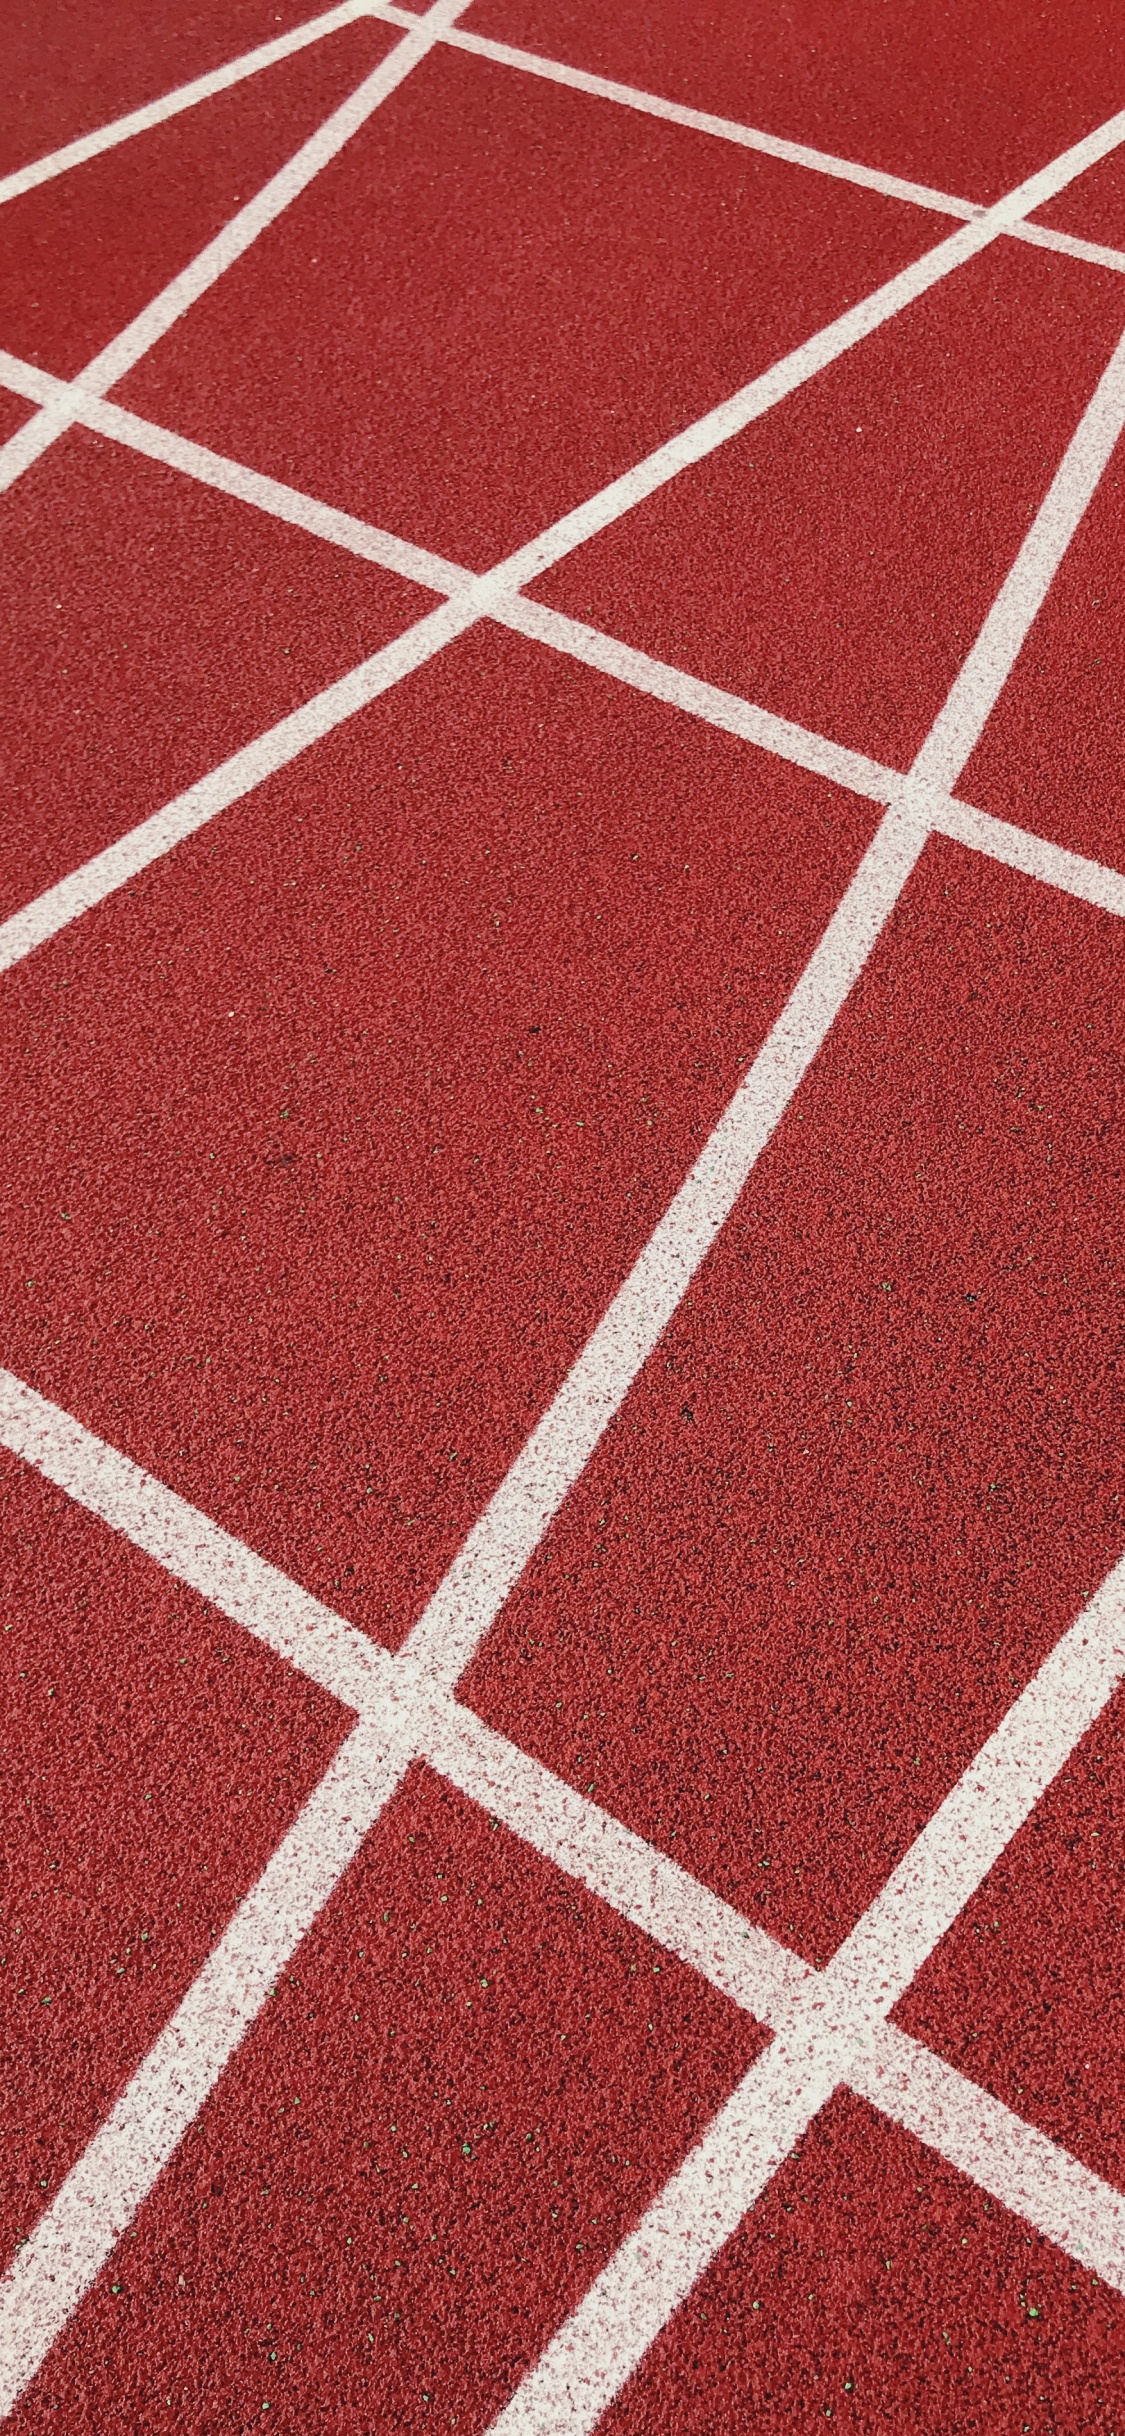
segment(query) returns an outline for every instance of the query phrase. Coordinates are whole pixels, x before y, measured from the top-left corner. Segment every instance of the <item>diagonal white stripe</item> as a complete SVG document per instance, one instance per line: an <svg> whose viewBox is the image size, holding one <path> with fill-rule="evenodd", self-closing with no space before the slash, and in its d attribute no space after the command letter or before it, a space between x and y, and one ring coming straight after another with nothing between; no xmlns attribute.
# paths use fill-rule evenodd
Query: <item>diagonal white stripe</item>
<svg viewBox="0 0 1125 2436"><path fill-rule="evenodd" d="M87 390L106 391L122 377L250 246L280 216L428 53L440 32L446 31L469 0L435 0L435 4L411 29L380 64L217 235L84 369L80 379ZM56 405L45 408L0 448L0 490L8 488L60 435L72 418Z"/></svg>
<svg viewBox="0 0 1125 2436"><path fill-rule="evenodd" d="M0 205L19 196L213 96L266 69L362 17L376 14L368 0L342 0L342 4L169 92L15 170L0 178Z"/></svg>

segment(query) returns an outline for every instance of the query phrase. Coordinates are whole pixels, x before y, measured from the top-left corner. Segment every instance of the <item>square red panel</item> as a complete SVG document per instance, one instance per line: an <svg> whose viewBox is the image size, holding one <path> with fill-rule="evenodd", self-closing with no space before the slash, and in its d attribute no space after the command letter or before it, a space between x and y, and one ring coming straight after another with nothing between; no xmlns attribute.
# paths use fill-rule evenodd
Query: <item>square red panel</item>
<svg viewBox="0 0 1125 2436"><path fill-rule="evenodd" d="M1121 1846L1125 1797L1125 1698L1120 1693L1084 1740L930 1959L898 2009L897 2019L1121 2189L1125 2186L1125 1999L1122 1966L1125 1943L1125 1857Z"/></svg>
<svg viewBox="0 0 1125 2436"><path fill-rule="evenodd" d="M1125 295L1119 275L1008 242L989 248L704 462L691 468L547 574L535 589L546 601L645 650L874 757L905 769L922 742L1016 554L1120 332Z"/></svg>
<svg viewBox="0 0 1125 2436"><path fill-rule="evenodd" d="M281 220L120 386L122 402L415 540L483 568L587 496L933 244L943 228L931 215L447 49L430 55Z"/></svg>
<svg viewBox="0 0 1125 2436"><path fill-rule="evenodd" d="M0 1563L4 1573L0 1640L6 1751L0 1796L5 1867L0 1946L0 2076L3 2082L5 2135L0 2151L1 2264L7 2263L168 2019L333 1755L351 1716L12 1456L0 1452Z"/></svg>
<svg viewBox="0 0 1125 2436"><path fill-rule="evenodd" d="M912 0L892 11L865 0L794 0L783 10L747 9L737 0L691 0L673 11L630 0L608 10L597 0L475 0L466 27L607 76L979 202L992 201L1055 157L1111 114L1125 85L1125 25L1110 0L1091 8L1065 0L1048 15L1032 0Z"/></svg>
<svg viewBox="0 0 1125 2436"><path fill-rule="evenodd" d="M395 30L366 19L1 206L4 244L0 262L0 345L64 377L76 374L205 247L378 63L399 38Z"/></svg>
<svg viewBox="0 0 1125 2436"><path fill-rule="evenodd" d="M599 2436L705 2436L750 2425L767 2436L825 2424L861 2433L908 2429L934 2436L1071 2436L1071 2431L1117 2428L1125 2415L1125 2302L906 2134L842 2094L820 2115L743 2225L658 2339L620 2398L599 2423Z"/></svg>
<svg viewBox="0 0 1125 2436"><path fill-rule="evenodd" d="M1125 588L1121 582L1125 541L1125 445L1119 444L1066 554L983 735L958 782L958 794L984 809L1116 868L1125 867L1125 741L1119 707L1125 675Z"/></svg>
<svg viewBox="0 0 1125 2436"><path fill-rule="evenodd" d="M176 2431L267 2425L296 2432L353 2418L358 2428L482 2430L753 2059L764 2035L743 2013L419 1767L376 1827L127 2237L11 2418L14 2432L51 2424L60 2405L69 2431L104 2429L107 2414Z"/></svg>
<svg viewBox="0 0 1125 2436"><path fill-rule="evenodd" d="M694 1286L467 1675L463 1692L483 1715L816 1963L827 1959L1122 1548L1122 1387L1106 1355L1118 1328L1120 935L1116 922L960 850L934 843Z"/></svg>
<svg viewBox="0 0 1125 2436"><path fill-rule="evenodd" d="M180 475L86 433L71 430L0 499L1 594L0 711L4 725L6 808L0 863L0 915L8 914L60 879L433 607L434 596Z"/></svg>
<svg viewBox="0 0 1125 2436"><path fill-rule="evenodd" d="M308 0L193 0L190 9L154 9L139 0L102 0L94 12L71 0L37 0L36 9L10 15L5 27L5 86L0 109L0 175L59 147L278 36L309 17Z"/></svg>
<svg viewBox="0 0 1125 2436"><path fill-rule="evenodd" d="M872 831L875 809L674 711L493 628L470 634L11 973L4 984L12 1134L3 1171L3 1360L344 1612L397 1642L416 1616L663 1212L800 973Z"/></svg>

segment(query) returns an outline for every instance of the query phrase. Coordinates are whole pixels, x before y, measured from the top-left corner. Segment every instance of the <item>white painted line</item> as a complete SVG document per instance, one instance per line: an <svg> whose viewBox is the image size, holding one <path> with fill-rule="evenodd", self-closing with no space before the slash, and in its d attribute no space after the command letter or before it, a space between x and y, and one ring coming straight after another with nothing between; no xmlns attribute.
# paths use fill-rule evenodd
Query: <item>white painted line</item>
<svg viewBox="0 0 1125 2436"><path fill-rule="evenodd" d="M975 218L983 207L949 193L771 133L584 70L458 27L443 37L443 43L489 61L723 141L795 166L878 192L957 219ZM411 21L407 11L390 6L375 6L373 15L401 27Z"/></svg>
<svg viewBox="0 0 1125 2436"><path fill-rule="evenodd" d="M409 1764L410 1754L361 1724L354 1729L210 1955L176 2012L22 2247L0 2285L0 2417L12 2408L205 2103L227 2062L258 2015L291 1955L322 1908Z"/></svg>
<svg viewBox="0 0 1125 2436"><path fill-rule="evenodd" d="M831 1981L747 1920L674 1862L455 1703L443 1703L425 1728L424 1751L431 1764L507 1828L764 2024L790 2034L799 2022L853 2090L923 2140L967 2177L1113 2286L1125 2292L1125 2197L941 2058L888 2022L845 1999Z"/></svg>
<svg viewBox="0 0 1125 2436"><path fill-rule="evenodd" d="M343 1704L385 1723L383 1704L391 1686L392 1660L379 1646L172 1491L9 1372L0 1370L0 1443L85 1508Z"/></svg>
<svg viewBox="0 0 1125 2436"><path fill-rule="evenodd" d="M490 61L782 161L959 220L979 219L987 207L961 197L709 112L586 71L571 64L496 41L459 26L442 37L443 46L460 49ZM1125 271L1125 253L1037 223L1019 219L1007 233L1025 242L1120 272ZM372 13L387 22L403 27L415 21L409 12L393 5L374 5Z"/></svg>
<svg viewBox="0 0 1125 2436"><path fill-rule="evenodd" d="M0 178L0 205L13 199L248 78L334 33L357 19L376 15L368 0L345 0L339 5L276 38L199 77Z"/></svg>
<svg viewBox="0 0 1125 2436"><path fill-rule="evenodd" d="M469 624L476 614L469 594L446 601L343 678L318 694L164 807L0 924L0 974L125 884L336 727L426 661Z"/></svg>
<svg viewBox="0 0 1125 2436"><path fill-rule="evenodd" d="M1123 1557L947 1798L824 1972L808 1974L774 2040L604 2269L494 2422L492 2436L588 2436L664 2325L761 2192L819 2106L843 2083L857 2089L1013 2208L1125 2290L1125 2199L938 2059L886 2025L884 2017L985 1876L1125 1673L1125 1562ZM576 1840L567 1821L561 1851Z"/></svg>
<svg viewBox="0 0 1125 2436"><path fill-rule="evenodd" d="M777 2039L754 2064L632 2233L627 2236L491 2426L490 2436L587 2436L674 2312L762 2192L839 2080L835 2053L826 2059L814 2048Z"/></svg>
<svg viewBox="0 0 1125 2436"><path fill-rule="evenodd" d="M866 2011L886 2014L901 1996L1107 1702L1125 1672L1125 1557L1120 1559L914 1841L871 1906L838 1951L824 1976Z"/></svg>
<svg viewBox="0 0 1125 2436"><path fill-rule="evenodd" d="M1105 268L1119 274L1125 271L1125 251L1101 245L1041 223L1024 220L1011 230L1011 235L1046 250Z"/></svg>
<svg viewBox="0 0 1125 2436"><path fill-rule="evenodd" d="M688 1179L408 1641L406 1665L439 1691L456 1680L685 1291L879 935L927 837L926 822L903 806L891 807L789 1003ZM197 2113L227 2059L408 1763L413 1742L360 1724L112 2115L58 2193L2 2286L13 2401ZM819 1995L798 1995L790 2019L547 2349L497 2423L505 2432L589 2428L848 2066L850 2034ZM890 2004L972 1888L1061 1762L1101 1684L1103 1699L1123 1669L1120 1591L1107 1585L1043 1670L916 1844L820 1984L838 1989L862 2036L877 1979L880 2005ZM481 601L501 594L516 557L424 620L477 615ZM160 1522L182 1557L191 1525L167 1512ZM44 1418L16 1396L13 1426L34 1434ZM145 1505L135 1479L116 1477L115 1493ZM86 1456L72 1441L56 1453L60 1468ZM1096 1614L1105 1644L1092 1654Z"/></svg>
<svg viewBox="0 0 1125 2436"><path fill-rule="evenodd" d="M1125 875L1025 830L977 810L953 797L932 806L933 829L1042 883L1109 912L1125 919Z"/></svg>
<svg viewBox="0 0 1125 2436"><path fill-rule="evenodd" d="M867 798L886 803L903 788L903 775L732 693L728 693L525 596L495 601L488 614L497 622L630 686Z"/></svg>
<svg viewBox="0 0 1125 2436"><path fill-rule="evenodd" d="M506 589L522 589L564 556L623 515L671 479L733 437L976 254L1125 140L1125 111L1119 111L1090 134L898 274L727 399L552 525L493 573L506 576Z"/></svg>
<svg viewBox="0 0 1125 2436"><path fill-rule="evenodd" d="M753 2129L746 2138L748 2206L770 2176L755 2169L776 2151L779 2162L807 2120L800 2100L819 2085L818 2106L870 2046L871 2037L1017 1830L1125 1671L1125 1563L1122 1559L924 1828L816 1984L798 1995L789 2021L740 2087L753 2106ZM624 2242L497 2419L490 2436L587 2436L737 2220L709 2206L708 2181L730 2191L740 2161L725 2110ZM926 792L949 789L967 760L1110 449L1123 341L1085 414L981 636L961 671L903 786L900 804L917 806L920 838L926 837ZM711 2174L690 2170L710 2142ZM447 1649L456 1646L456 1620L451 1617ZM809 2043L819 2061L810 2076ZM895 816L889 811L875 843Z"/></svg>
<svg viewBox="0 0 1125 2436"><path fill-rule="evenodd" d="M546 1411L459 1552L411 1634L410 1649L437 1689L451 1689L489 1627L648 1357L717 1236L856 980L925 843L927 828L903 810L888 810L790 998L695 1164Z"/></svg>
<svg viewBox="0 0 1125 2436"><path fill-rule="evenodd" d="M0 384L36 404L58 407L68 420L154 461L361 558L446 596L474 581L473 572L398 537L150 421L74 383L65 382L0 348Z"/></svg>
<svg viewBox="0 0 1125 2436"><path fill-rule="evenodd" d="M335 1876L326 1862L316 1880L322 1903L407 1764L418 1737L408 1727L410 1700L451 1689L693 1276L860 969L916 860L927 832L908 815L890 809L779 1019L691 1174L405 1644L390 1681L385 1662L356 1663L347 1626L256 1562L179 1500L9 1375L0 1385L0 1439L210 1597L235 1602L249 1629L324 1681L377 1704L380 1723L357 1726L369 1791L358 1811L354 1783L348 1778L349 1830ZM290 1904L272 1927L270 1906L297 1864L278 1855L104 2128L61 2186L0 2292L0 2349L18 2362L11 2399L23 2388L176 2145L316 1909ZM674 2208L660 2223L673 2288L700 2246L681 2213L713 2173L707 2149L689 2158ZM730 2204L745 2205L756 2174L772 2171L774 2132L728 2171L722 2130L713 2165L728 2193L713 2221L720 2242ZM722 2118L739 2133L760 2121L758 2082ZM268 1949L268 1967L250 1972L254 1926ZM75 2222L91 2227L84 2246L75 2241ZM460 606L449 601L434 616L449 616ZM395 1693L405 1701L400 1732Z"/></svg>
<svg viewBox="0 0 1125 2436"><path fill-rule="evenodd" d="M469 0L437 0L379 65L197 256L82 370L82 387L104 392L118 382L292 203L432 48L438 34L450 26ZM0 490L6 489L60 434L59 409L47 407L0 449Z"/></svg>
<svg viewBox="0 0 1125 2436"><path fill-rule="evenodd" d="M413 1705L422 1752L433 1767L510 1831L702 1976L764 2025L777 2025L818 1980L816 1972L644 1839L562 1781L456 1701L431 1699L420 1681Z"/></svg>
<svg viewBox="0 0 1125 2436"><path fill-rule="evenodd" d="M75 421L149 458L365 560L449 597L482 580L472 571L326 504L55 377L0 349L0 382L38 404L64 400ZM495 597L487 615L518 633L866 798L886 803L897 798L906 775L678 669L522 594ZM952 798L928 797L926 813L934 829L1016 870L1119 916L1125 914L1125 879L1119 872ZM44 939L59 925L46 909Z"/></svg>
<svg viewBox="0 0 1125 2436"><path fill-rule="evenodd" d="M950 794L975 745L1019 653L1076 528L1092 498L1125 423L1125 337L1116 348L1081 419L1012 568L911 770L914 786Z"/></svg>
<svg viewBox="0 0 1125 2436"><path fill-rule="evenodd" d="M865 2056L849 2065L849 2086L940 2154L947 2162L1119 2292L1125 2292L1125 2196L928 2049L888 2023Z"/></svg>
<svg viewBox="0 0 1125 2436"><path fill-rule="evenodd" d="M311 497L55 377L0 349L0 382L36 403L52 403L58 392L77 422L149 458L418 585L452 596L481 581L472 571ZM868 799L888 803L903 790L906 775L679 669L522 594L495 597L487 615L524 636ZM934 830L1042 882L1120 916L1125 915L1125 877L1116 871L951 797L928 796L925 810ZM72 901L49 892L50 906L41 898L43 928L28 922L6 947L0 925L0 971L21 937L38 944L58 929L57 908ZM92 876L78 911L109 891ZM31 907L12 919L22 925Z"/></svg>
<svg viewBox="0 0 1125 2436"><path fill-rule="evenodd" d="M979 217L985 206L911 180L595 75L561 62L452 27L438 40L486 59L665 120L812 171L963 221ZM373 0L342 0L342 4L269 42L0 178L1 205L283 60L366 15L409 32L419 25L418 14ZM1037 223L1017 222L1009 233L1041 248L1125 272L1125 253Z"/></svg>
<svg viewBox="0 0 1125 2436"><path fill-rule="evenodd" d="M411 1643L396 1659L52 1404L7 1374L0 1374L0 1441L324 1689L361 1711L376 1811L416 1753L534 1849L781 2036L770 2053L796 2072L797 2121L809 2096L808 2063L814 2057L823 2094L844 2081L1109 2282L1125 2288L1122 2196L949 2066L881 2018L891 1990L865 1988L844 1947L826 1972L816 1972L659 1851L447 1696L437 1697ZM0 2294L0 2328L27 2376L38 2363L33 2330L52 2340L175 2144L180 2114L168 2111L168 2074L188 2054L210 2088L220 2053L212 2024L229 2000L236 2044L292 1948L270 1946L267 1982L244 1974L253 1910L245 1906L209 1965L204 1986L193 1989L119 2108L112 2139L101 2134L67 2180ZM698 2158L671 2210L662 2197L640 2245L676 2281L700 2255L697 2234L681 2215L698 2183ZM703 2161L733 2203L746 2185L734 2179L728 2142L750 2116L761 2136L754 2156L761 2165L771 2081L757 2066ZM1088 1720L1089 1696L1061 1741L1035 1743L1039 1776L1048 1779ZM573 2323L553 2366L584 2392L579 2328ZM1012 1819L1002 1803L1000 1836L969 1835L973 1874L990 1865ZM1109 1602L1123 1562L1066 1638L1073 1644ZM710 2222L702 2264L731 2228L723 2209ZM306 1856L320 1832L314 1811L301 1831ZM149 2104L156 2104L159 2138L141 2136ZM96 2241L72 2248L74 2214ZM601 2286L599 2331L617 2285ZM338 1862L346 1867L356 1845L347 1839ZM325 1901L336 1881L329 1870L320 1888ZM44 2280L53 2288L45 2311L39 2306Z"/></svg>
<svg viewBox="0 0 1125 2436"><path fill-rule="evenodd" d="M1125 139L1125 112L1120 112L1053 163L772 367L486 573L395 642L287 718L0 927L1 973L231 803L461 633L478 616L509 608L512 594L790 393L1003 231L1012 218L1039 203ZM0 451L0 488L9 450L16 471L34 459L41 427L44 447L75 416L69 404L49 404ZM440 0L408 39L432 48L439 19L448 20L467 0ZM343 107L349 113L367 96L364 116L382 94L372 78ZM375 76L386 76L398 59L400 78L423 52L414 48L405 66L400 62L406 41ZM99 364L103 372L113 348L81 377L85 392ZM159 319L171 289L148 310ZM336 113L334 149L346 140ZM328 134L323 128L297 162ZM114 347L133 343L129 331Z"/></svg>

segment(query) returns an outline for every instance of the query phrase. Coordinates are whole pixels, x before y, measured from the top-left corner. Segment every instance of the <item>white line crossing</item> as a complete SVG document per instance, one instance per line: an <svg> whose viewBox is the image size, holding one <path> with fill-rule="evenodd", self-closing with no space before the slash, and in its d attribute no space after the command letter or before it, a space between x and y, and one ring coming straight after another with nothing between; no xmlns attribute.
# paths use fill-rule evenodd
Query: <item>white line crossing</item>
<svg viewBox="0 0 1125 2436"><path fill-rule="evenodd" d="M426 1698L450 1692L681 1298L860 970L926 841L925 825L890 809L794 992L675 1200L404 1644L388 1687L387 1725L363 1741L365 1778L389 1799L411 1754L398 1725L397 1684L423 1686ZM19 2356L14 2401L118 2237L125 2200L117 2174L124 2157L127 2194L151 2185L188 2122L179 2095L183 2083L180 2020L186 2009L188 2050L199 2057L202 2095L246 2029L283 1959L271 1932L269 1969L248 1978L245 1918L262 1919L259 1881L208 1960L207 2022L218 2012L224 2037L196 2034L193 1987L142 2069L146 2102L134 2111L127 2091L110 2123L125 2123L96 2152L105 2170L78 2161L0 2286L0 2357ZM193 1566L195 1579L239 1581L226 1536L201 1543L197 1519L165 1490L155 1501L144 1477L15 1380L0 1380L0 1435L103 1517L116 1498L152 1554L162 1545ZM284 1603L281 1626L287 1656L311 1621L314 1663L328 1658L331 1627ZM260 1633L276 1594L263 1569L247 1573L239 1602L251 1629ZM317 1839L304 1825L316 1795L291 1830L286 1846L302 1857ZM74 2210L80 2203L86 2241L72 2263ZM311 1917L299 1904L290 1914L303 1935ZM156 2126L150 2149L143 2149L143 2123ZM379 1804L362 1814L370 1826Z"/></svg>
<svg viewBox="0 0 1125 2436"><path fill-rule="evenodd" d="M416 1754L534 1849L778 2034L633 2239L619 2270L512 2404L503 2430L588 2426L604 2406L606 2377L628 2372L613 2314L622 2304L635 2331L635 2274L675 2304L788 2152L777 2147L791 2121L800 2129L835 2086L846 2083L1117 2288L1125 2291L1125 2197L884 2017L897 1996L1099 1711L1125 1670L1125 1559L1108 1577L825 1971L816 1972L662 1853L435 1687L409 1642L397 1659L34 1391L0 1372L0 1442L351 1709L361 1720L121 2100L57 2194L0 2290L1 2353L15 2362L7 2409L111 2251L255 2017L286 1961ZM910 1895L930 1836L927 1884L935 1880L934 1851L955 1850L956 1875L914 1915ZM582 2349L591 2330L598 2356L593 2382ZM688 2211L702 2189L707 2197L702 2227ZM894 1968L885 1967L889 1914Z"/></svg>
<svg viewBox="0 0 1125 2436"><path fill-rule="evenodd" d="M10 201L205 100L211 98L373 12L369 0L342 0L342 4L161 96L0 178L0 204Z"/></svg>
<svg viewBox="0 0 1125 2436"><path fill-rule="evenodd" d="M393 50L257 193L127 326L84 367L81 378L84 388L102 393L119 381L292 203L431 50L438 34L450 26L469 0L435 0L429 12L415 21ZM0 449L0 491L6 489L42 455L73 419L60 405L45 407Z"/></svg>
<svg viewBox="0 0 1125 2436"><path fill-rule="evenodd" d="M884 2018L1125 1673L1125 1558L1111 1573L918 1837L825 1972L811 1972L661 1855L494 1735L451 1697L457 1680L682 1298L863 967L931 834L938 831L1120 914L1125 880L954 801L951 792L1014 660L1125 419L1120 348L1079 426L1017 561L912 770L904 777L851 755L852 783L889 808L783 1013L698 1160L396 1660L17 1380L0 1376L0 1440L341 1699L360 1719L115 2108L75 2165L0 2285L0 2411L12 2406L191 2124L272 1987L418 1751L570 1871L772 2025L775 2037L579 2303L495 2423L496 2436L575 2436L589 2430L835 2086L848 2082L1125 2290L1125 2199ZM549 635L519 587L748 422L1030 211L1125 138L1122 112L1060 160L957 230L908 271L483 576L431 562L449 596L404 634L0 929L0 967L15 961L482 616L494 616L646 689L797 761L842 750L563 619ZM259 230L227 233L88 368L84 384L108 386ZM81 412L69 387L9 444L15 471ZM453 24L455 0L441 0L393 55L400 75ZM334 114L307 176L353 131Z"/></svg>
<svg viewBox="0 0 1125 2436"><path fill-rule="evenodd" d="M499 64L797 166L958 220L978 217L986 206L935 188L598 75L568 63L500 42L457 26L440 36L442 43ZM417 13L377 0L344 0L342 5L49 153L0 179L0 205L256 74L365 15L410 32L419 22ZM1125 272L1125 251L1023 220L1009 234L1041 248Z"/></svg>
<svg viewBox="0 0 1125 2436"><path fill-rule="evenodd" d="M768 2178L766 2159L788 2134L788 2149L831 2089L849 2079L854 2060L871 2050L872 2035L1006 1845L1125 1671L1124 1557L923 1829L815 1986L797 1995L790 2018L704 2136L707 2166L703 2184L681 2167L604 2268L494 2423L490 2436L586 2436L644 2356L660 2327L654 2296L667 2291L675 2307L733 2230L728 2210L711 2197L743 2186L756 2197ZM900 803L924 809L930 783L952 788L974 747L1004 678L1017 656L1089 496L1089 473L1115 409L1119 349L1083 416L994 607L936 719L904 782Z"/></svg>
<svg viewBox="0 0 1125 2436"><path fill-rule="evenodd" d="M173 801L0 925L0 973L22 958L233 803L441 649L479 617L493 615L531 626L532 606L516 603L524 586L686 468L735 435L1001 233L1019 213L1040 203L1125 140L1125 112L1119 112L1042 170L855 307L847 311L715 409L706 414L485 573L474 576L449 600L353 671L271 728ZM993 615L1004 619L1006 636L1018 631L1018 604L1029 582L1040 581L1037 607L1050 576L1053 521L1068 514L1081 493L1068 533L1089 496L1081 491L1089 458L1108 451L1106 436L1120 410L1120 350L1114 356L1052 488L1044 530L1037 519ZM76 417L76 392L88 392L94 366L75 384L64 384L7 446L17 471ZM979 693L983 665L1007 648L992 624L982 635L972 673ZM447 19L467 0L442 0L417 26L418 41L432 43L439 17ZM367 96L363 116L384 93L371 78L343 109L353 114L361 95ZM773 731L782 750L806 732L779 721ZM959 679L943 714L943 734L950 734L951 704L966 699ZM562 620L558 639L570 625L570 644L593 632ZM869 772L862 791L871 792L872 765L857 756L853 767ZM133 345L140 324L136 322L115 346ZM332 150L347 138L336 113ZM397 81L424 51L417 48L399 67ZM921 775L931 799L941 792L924 768ZM171 290L149 310L159 320ZM625 669L626 646L616 646L619 674ZM25 377L17 359L6 358L9 369ZM1027 551L1034 551L1041 576L1035 577ZM177 443L180 463L186 467L186 443ZM0 484L7 452L0 447ZM398 53L376 75L391 71ZM113 351L96 360L103 368ZM327 140L324 128L312 144ZM258 504L267 505L265 484ZM118 378L123 365L105 378ZM331 538L343 540L342 526Z"/></svg>

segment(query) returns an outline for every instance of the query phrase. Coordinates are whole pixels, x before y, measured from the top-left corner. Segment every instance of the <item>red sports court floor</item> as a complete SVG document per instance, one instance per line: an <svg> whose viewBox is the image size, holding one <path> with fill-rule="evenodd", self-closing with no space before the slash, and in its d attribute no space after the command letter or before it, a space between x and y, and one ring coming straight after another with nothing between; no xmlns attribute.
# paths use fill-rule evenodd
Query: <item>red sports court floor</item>
<svg viewBox="0 0 1125 2436"><path fill-rule="evenodd" d="M1121 1381L1125 851L1125 23L1117 10L1007 0L614 6L556 0L141 7L45 0L10 35L0 151L0 455L5 815L0 873L0 1312L5 1694L0 2409L12 2431L700 2436L820 2425L958 2436L1125 2436L1125 1414Z"/></svg>

